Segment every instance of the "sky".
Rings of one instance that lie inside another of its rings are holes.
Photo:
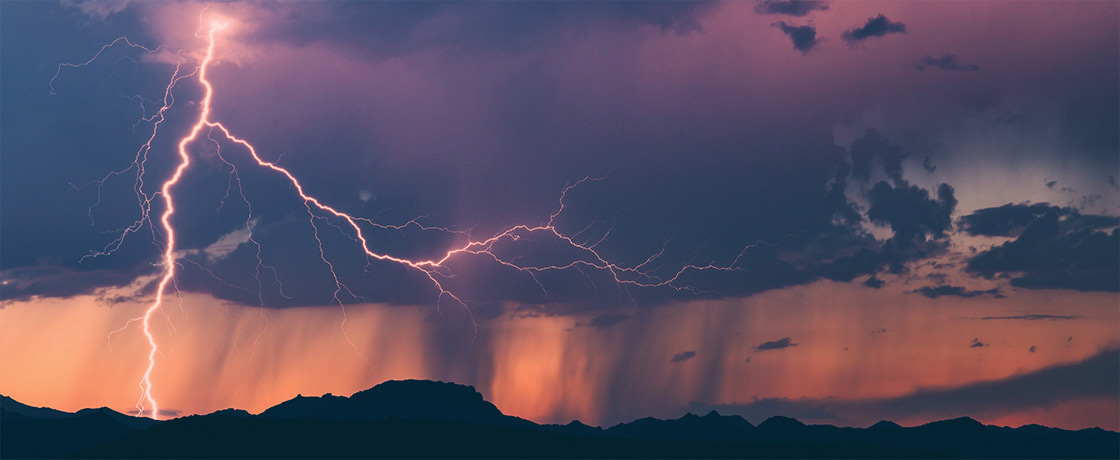
[[[867,426],[884,418],[908,425],[966,415],[991,424],[1120,428],[1120,5],[1115,2],[845,2],[776,0],[722,3],[42,2],[0,2],[0,392],[25,403],[68,410],[103,406],[135,412],[150,349],[139,319],[149,312],[154,343],[151,394],[166,417],[237,407],[257,412],[297,395],[350,394],[389,379],[425,378],[473,385],[504,412],[543,423],[615,424],[646,416],[672,417],[715,410],[757,422],[775,414],[815,423]],[[206,107],[211,121],[255,147],[252,152],[209,126],[184,147],[191,162],[172,188],[175,274],[162,289],[169,234],[158,219],[166,209],[161,187],[179,166],[178,147]],[[208,106],[200,69],[214,90]],[[436,267],[399,263],[443,259]]]

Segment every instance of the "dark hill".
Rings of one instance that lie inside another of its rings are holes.
[[[894,422],[885,420],[880,421],[867,428],[870,430],[893,430],[902,429],[902,426]]]
[[[13,403],[16,412],[8,412],[8,397],[0,408],[0,458],[57,458],[114,440],[139,429],[151,426],[158,422],[124,415],[106,408],[94,409],[85,409],[73,414],[54,410],[31,412],[46,415],[41,417],[28,415]]]
[[[689,440],[723,440],[730,441],[743,440],[754,427],[751,423],[739,416],[722,416],[715,411],[711,412],[702,417],[689,413],[677,419],[669,420],[662,420],[654,418],[645,418],[622,424],[617,425],[605,431],[607,435],[630,438]]]
[[[819,445],[781,446],[717,441],[689,441],[604,437],[587,437],[554,433],[538,428],[525,428],[427,420],[344,421],[193,416],[167,422],[158,426],[79,453],[80,458],[465,458],[911,458],[940,456],[907,449],[882,448],[870,446]]]
[[[646,418],[604,429],[574,421],[566,425],[542,425],[503,414],[472,387],[442,382],[412,380],[387,382],[347,397],[327,395],[320,397],[295,397],[256,415],[232,409],[156,423],[103,409],[83,410],[76,414],[24,406],[4,398],[0,444],[3,458],[69,456],[79,458],[385,458],[389,457],[514,458],[947,458],[1120,458],[1120,433],[1097,429],[1073,431],[1030,425],[1018,428],[987,426],[966,417],[907,428],[884,420],[866,429],[804,424],[789,417],[773,417],[756,426],[736,415],[726,416],[714,412],[701,416],[690,414],[671,420]]]
[[[113,440],[132,432],[159,423],[149,419],[129,416],[104,407],[80,410],[74,413],[26,405],[6,396],[0,396],[0,458],[48,458],[59,457]]]
[[[36,418],[63,418],[73,416],[74,414],[49,408],[35,407],[23,404],[7,396],[0,396],[0,407],[9,414],[16,414]]]
[[[401,381],[388,381],[369,389],[358,392],[349,397],[335,396],[328,394],[321,397],[297,397],[274,406],[262,412],[261,417],[283,419],[300,419],[374,421],[392,418],[415,420],[425,419],[507,426],[536,426],[532,422],[503,414],[471,386],[423,380],[405,380]]]

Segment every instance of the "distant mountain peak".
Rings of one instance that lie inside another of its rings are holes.
[[[0,408],[8,412],[36,418],[62,418],[71,416],[74,414],[50,408],[30,406],[19,402],[12,398],[7,396],[0,395]]]
[[[968,427],[966,428],[982,427],[986,425],[970,417],[961,417],[931,422],[922,426],[931,427]]]
[[[902,426],[892,421],[884,420],[879,421],[867,428],[869,429],[878,430],[894,430],[903,428]]]
[[[350,396],[351,399],[357,399],[376,398],[388,396],[416,399],[437,398],[450,400],[473,401],[485,401],[484,396],[472,386],[440,381],[409,379],[411,380],[389,380],[368,389],[359,391]],[[322,397],[334,397],[329,392]]]
[[[252,414],[247,411],[240,409],[230,408],[226,408],[212,412],[206,415],[221,416],[227,416],[240,417],[245,418],[252,417]]]
[[[806,426],[805,424],[793,418],[782,416],[772,416],[758,425],[758,429],[771,430],[777,430],[802,428]]]
[[[336,396],[329,393],[319,397],[301,395],[265,410],[261,415],[267,417],[289,419],[309,418],[327,420],[382,420],[390,418],[443,420],[502,425],[521,425],[528,422],[502,413],[472,386],[439,381],[419,380],[390,380],[368,389],[359,391],[350,396]]]

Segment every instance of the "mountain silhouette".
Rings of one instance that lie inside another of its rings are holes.
[[[722,416],[714,410],[702,417],[689,413],[680,418],[673,420],[661,420],[649,417],[618,425],[605,430],[605,434],[614,436],[631,438],[686,440],[739,440],[754,427],[751,423],[739,416]]]
[[[28,406],[3,395],[0,399],[0,458],[56,458],[110,441],[138,430],[150,427],[157,423],[151,419],[128,416],[107,408],[82,409],[74,414],[53,409]]]
[[[882,431],[889,430],[895,430],[902,429],[902,426],[894,422],[885,420],[882,420],[867,428],[870,430],[878,430]]]
[[[297,397],[274,406],[261,413],[262,417],[281,419],[302,419],[370,421],[388,419],[392,417],[411,420],[426,419],[504,426],[535,426],[532,422],[504,414],[472,387],[452,383],[422,380],[404,380],[400,381],[388,381],[369,389],[360,391],[348,397],[327,394],[320,397]]]
[[[21,403],[9,397],[0,395],[0,408],[10,414],[16,414],[28,417],[49,419],[52,418],[63,418],[73,416],[74,414],[65,412],[50,408],[33,407]]]
[[[422,458],[442,457],[459,458],[940,458],[1120,458],[1120,434],[1098,428],[1074,431],[1031,425],[1016,428],[987,426],[971,418],[944,420],[909,428],[884,420],[864,429],[806,424],[789,417],[772,417],[755,426],[738,415],[722,415],[714,411],[702,416],[688,414],[676,419],[643,418],[604,429],[575,421],[567,424],[541,425],[502,413],[471,386],[421,380],[389,381],[349,396],[296,397],[254,415],[236,408],[160,422],[132,417],[105,408],[84,410],[73,413],[28,406],[6,397],[0,399],[0,455],[5,458]]]

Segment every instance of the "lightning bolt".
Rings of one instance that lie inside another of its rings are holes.
[[[152,377],[160,350],[151,326],[152,315],[161,310],[168,286],[175,281],[177,263],[176,232],[171,220],[175,212],[174,189],[192,163],[188,148],[206,131],[205,137],[218,146],[218,158],[231,168],[230,181],[222,205],[236,184],[238,192],[250,209],[244,226],[256,248],[257,265],[255,278],[263,317],[262,270],[270,270],[284,296],[275,268],[265,265],[261,257],[261,246],[252,236],[252,208],[242,189],[237,168],[224,157],[215,135],[242,148],[257,165],[287,180],[305,206],[322,261],[331,274],[335,285],[332,300],[342,311],[342,332],[355,351],[364,358],[346,332],[344,293],[353,299],[360,299],[341,279],[324,251],[318,221],[334,226],[355,242],[367,259],[400,265],[427,277],[436,291],[435,308],[448,299],[463,307],[475,322],[467,301],[444,286],[444,281],[454,276],[447,263],[458,257],[471,255],[485,257],[500,265],[525,274],[534,281],[546,298],[552,299],[538,275],[546,272],[576,269],[591,281],[586,269],[609,273],[621,292],[625,287],[646,288],[666,287],[695,294],[711,294],[679,282],[688,271],[741,271],[738,265],[749,249],[765,243],[760,241],[747,246],[727,264],[698,264],[690,262],[670,270],[669,276],[657,276],[658,270],[648,268],[665,254],[672,237],[656,252],[639,264],[627,266],[607,258],[596,248],[609,236],[613,225],[600,238],[577,242],[597,221],[571,235],[556,227],[556,220],[565,210],[567,193],[584,184],[605,180],[610,172],[601,176],[588,176],[568,184],[560,192],[556,208],[543,224],[521,224],[510,226],[486,238],[476,239],[469,232],[420,224],[422,216],[400,225],[380,224],[371,219],[354,216],[327,204],[311,194],[291,170],[262,158],[252,143],[235,135],[222,123],[211,118],[214,88],[207,76],[215,54],[216,34],[228,26],[222,21],[211,21],[206,35],[207,45],[205,54],[193,72],[182,74],[182,61],[177,64],[164,93],[163,104],[153,115],[142,120],[153,124],[151,135],[138,151],[132,165],[79,187],[96,186],[100,204],[100,186],[113,177],[136,169],[135,189],[140,206],[140,218],[132,224],[117,231],[118,236],[102,250],[92,252],[85,257],[98,257],[110,254],[118,248],[127,236],[148,225],[156,236],[150,217],[152,202],[157,195],[163,199],[164,210],[159,220],[164,242],[159,280],[154,299],[141,316],[132,319],[109,336],[139,322],[149,348],[146,368],[139,383],[141,394],[136,404],[137,413],[159,420],[159,404],[153,393]],[[204,89],[198,117],[186,135],[179,140],[177,151],[179,162],[170,178],[163,182],[158,193],[148,194],[142,188],[148,153],[166,112],[174,103],[173,90],[180,81],[195,76]],[[461,242],[446,250],[441,257],[414,261],[372,249],[366,230],[370,227],[383,230],[403,230],[409,227],[448,232],[462,238]],[[565,263],[545,265],[524,264],[495,250],[495,244],[504,241],[514,241],[531,234],[540,234],[563,243],[583,255]],[[82,63],[60,65],[59,70],[89,65],[108,48],[120,42],[152,54],[160,50],[143,47],[121,37],[100,49],[94,57]],[[56,78],[51,78],[51,91]]]
[[[165,203],[165,209],[160,219],[166,238],[166,243],[163,257],[164,273],[158,284],[154,301],[145,311],[142,321],[142,328],[150,349],[148,355],[148,364],[140,383],[142,394],[137,404],[138,411],[142,414],[145,408],[144,401],[150,404],[150,417],[159,420],[158,403],[152,393],[152,386],[151,376],[155,366],[157,353],[159,353],[158,345],[151,330],[150,325],[152,315],[161,308],[166,288],[176,274],[175,251],[175,231],[170,221],[175,210],[172,189],[179,181],[191,162],[186,147],[198,137],[199,132],[205,127],[210,114],[213,88],[206,78],[208,67],[213,58],[215,45],[214,36],[215,32],[225,27],[222,23],[216,23],[211,26],[208,36],[208,45],[206,53],[198,68],[199,82],[204,86],[204,91],[199,118],[188,135],[180,140],[178,147],[180,162],[171,178],[164,182],[160,190]]]

